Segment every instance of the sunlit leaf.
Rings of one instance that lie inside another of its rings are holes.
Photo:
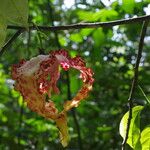
[[[77,14],[80,20],[85,21],[93,21],[95,19],[93,17],[94,13],[93,12],[80,10],[80,11],[77,12]]]
[[[107,9],[101,9],[100,11],[94,12],[88,11],[84,11],[82,10],[78,11],[77,16],[78,14],[79,19],[86,21],[92,22],[97,21],[104,21],[116,19],[118,16],[118,12],[112,9],[111,10]]]
[[[62,46],[66,46],[67,45],[67,41],[66,41],[65,37],[59,37],[59,42]]]
[[[122,8],[126,11],[124,12],[131,13],[132,13],[134,9],[135,4],[135,0],[122,0]]]
[[[143,130],[141,134],[141,138],[140,141],[142,146],[142,150],[149,150],[150,148],[150,126],[147,127]]]
[[[128,138],[127,142],[133,149],[136,145],[138,141],[139,143],[140,133],[140,114],[141,110],[145,107],[141,106],[135,106],[132,110],[132,117],[130,127]],[[123,138],[124,139],[125,139],[127,126],[128,116],[129,118],[129,112],[127,112],[123,117],[120,123],[120,127],[119,130],[120,134]]]
[[[87,36],[95,29],[82,29],[80,32],[82,36]]]
[[[21,95],[18,99],[19,106],[22,107],[23,103],[23,97]]]
[[[104,22],[105,21],[117,19],[118,15],[118,12],[114,10],[102,9],[101,10],[95,13],[94,12],[93,18],[97,21],[103,21]]]
[[[77,33],[73,33],[75,34],[71,34],[70,39],[71,40],[74,42],[75,42],[79,43],[83,41],[83,39],[81,35]]]

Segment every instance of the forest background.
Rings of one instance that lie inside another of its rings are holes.
[[[58,134],[58,130],[53,122],[45,119],[28,109],[24,103],[21,95],[13,89],[14,82],[11,78],[11,65],[17,63],[22,59],[29,59],[42,53],[48,54],[51,50],[64,49],[68,50],[70,55],[73,56],[80,54],[87,64],[87,66],[93,69],[95,81],[92,91],[87,100],[83,101],[79,107],[75,109],[75,113],[68,113],[68,119],[69,131],[71,139],[69,145],[65,150],[117,150],[121,149],[123,140],[119,132],[124,131],[126,127],[119,129],[121,120],[124,115],[129,109],[128,100],[133,79],[135,74],[134,69],[139,48],[141,28],[144,20],[150,19],[149,17],[131,21],[125,21],[122,23],[107,25],[102,25],[102,27],[76,27],[55,30],[55,28],[43,29],[37,26],[59,26],[80,23],[108,22],[123,19],[134,18],[146,15],[150,15],[150,0],[103,0],[99,1],[95,0],[35,0],[28,0],[28,6],[24,5],[24,1],[20,3],[18,8],[24,12],[28,11],[28,23],[33,27],[20,32],[16,26],[28,28],[26,22],[20,24],[19,20],[12,22],[9,20],[6,27],[0,18],[0,38],[1,42],[0,61],[0,149],[15,149],[58,150],[64,149],[59,142]],[[148,25],[142,50],[142,55],[139,67],[139,72],[138,83],[135,89],[134,96],[132,97],[134,114],[132,116],[131,124],[133,124],[129,138],[133,138],[135,142],[128,141],[129,145],[126,149],[135,149],[148,150],[143,148],[143,142],[139,139],[143,136],[142,132],[145,128],[146,135],[145,140],[148,146],[150,142],[150,119],[149,115],[150,111],[150,45],[150,27]],[[70,93],[72,97],[77,93],[81,86],[81,82],[78,78],[78,73],[71,70],[69,73],[69,79],[66,75],[64,70],[61,75],[58,86],[62,92],[58,95],[54,95],[53,98],[57,105],[63,104],[64,100],[68,99],[68,82],[70,85]],[[3,44],[12,37],[15,38],[7,45]],[[138,140],[140,140],[141,145],[136,145]],[[3,40],[6,35],[7,30],[7,36],[4,43]],[[0,8],[4,7],[0,4]],[[0,15],[3,13],[0,10]],[[127,121],[127,116],[124,117]],[[139,132],[134,134],[137,130]]]

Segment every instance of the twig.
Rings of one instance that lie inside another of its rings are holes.
[[[73,109],[71,110],[74,120],[77,131],[78,137],[78,141],[79,149],[82,150],[83,150],[82,142],[80,128],[77,118],[76,112],[75,109]],[[69,73],[67,71],[66,73],[67,77],[67,81],[68,93],[67,91],[68,95],[68,100],[71,100],[72,99],[71,94],[70,81]]]
[[[68,25],[56,26],[38,26],[37,25],[38,29],[48,31],[64,30],[76,29],[89,28],[107,27],[110,27],[123,24],[129,24],[133,23],[142,22],[148,20],[150,20],[150,15],[147,15],[143,16],[137,17],[125,19],[112,21],[107,22],[103,22],[87,23],[80,23]],[[15,30],[21,29],[25,29],[24,27],[18,26],[14,26],[10,25],[9,27],[8,25],[8,29],[17,29]],[[37,28],[33,26],[29,26],[29,29],[33,30],[37,30]]]
[[[139,73],[138,71],[140,60],[142,56],[142,52],[144,43],[144,37],[145,37],[148,24],[148,21],[144,21],[143,24],[141,31],[140,37],[139,48],[138,47],[138,52],[135,65],[134,71],[134,75],[132,83],[130,92],[128,100],[129,108],[129,115],[127,123],[126,135],[124,140],[122,144],[122,150],[125,150],[125,148],[127,141],[129,133],[130,125],[132,117],[132,113],[133,101],[133,96],[135,89],[137,85],[138,79],[138,73]]]
[[[1,57],[5,50],[10,46],[12,42],[14,42],[19,35],[23,32],[23,29],[19,29],[6,43],[1,49],[0,52],[0,57]]]

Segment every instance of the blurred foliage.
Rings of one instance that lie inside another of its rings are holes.
[[[119,134],[119,124],[122,117],[128,109],[127,103],[133,72],[139,41],[139,37],[141,28],[141,23],[123,25],[106,28],[99,28],[58,31],[58,41],[56,38],[56,32],[50,31],[45,32],[41,30],[45,54],[52,50],[58,49],[60,43],[61,48],[67,49],[72,56],[81,55],[86,61],[88,66],[94,70],[95,74],[95,81],[93,90],[90,94],[88,100],[82,102],[82,104],[76,109],[77,117],[80,126],[83,149],[88,150],[121,150],[122,137]],[[18,149],[55,150],[59,150],[63,149],[59,142],[57,129],[52,121],[46,120],[35,113],[30,111],[23,102],[22,98],[19,93],[13,89],[13,81],[10,76],[11,65],[17,63],[21,58],[29,59],[39,54],[40,44],[38,40],[36,31],[29,31],[22,34],[4,53],[0,60],[0,149],[5,150],[13,149],[14,150]],[[108,21],[144,15],[149,12],[150,0],[112,0],[108,1],[86,0],[73,0],[74,4],[70,5],[71,1],[67,0],[62,1],[54,0],[29,0],[29,23],[33,22],[38,25],[62,25],[83,22]],[[150,31],[148,27],[148,31],[145,40],[144,50],[142,56],[142,60],[140,64],[139,83],[142,91],[137,87],[134,97],[134,105],[141,105],[145,106],[141,114],[141,127],[142,135],[148,144],[149,140],[146,135],[149,135],[149,127],[146,127],[150,122],[149,112],[150,108],[145,98],[145,94],[148,99],[150,95]],[[67,98],[67,81],[65,72],[63,71],[59,81],[60,95],[54,95],[53,98],[61,110],[61,105]],[[78,150],[78,136],[76,127],[72,116],[70,112],[68,122],[71,140],[67,150]],[[71,87],[71,93],[73,97],[79,88],[80,89],[81,83],[78,79],[79,74],[72,70],[69,71]],[[14,31],[9,29],[7,39],[12,36]],[[2,32],[0,27],[0,34]]]

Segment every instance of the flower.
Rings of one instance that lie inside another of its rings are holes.
[[[92,89],[92,85],[94,81],[93,76],[93,72],[91,68],[87,68],[85,63],[83,59],[79,56],[72,58],[69,56],[67,51],[65,50],[57,50],[49,53],[49,55],[38,55],[38,56],[31,59],[29,61],[21,60],[20,63],[12,66],[12,78],[16,81],[15,84],[15,89],[20,92],[23,97],[24,101],[27,102],[27,105],[31,110],[48,119],[51,119],[55,121],[58,128],[60,132],[60,136],[61,142],[64,147],[68,145],[69,139],[67,125],[67,119],[66,112],[70,110],[71,108],[76,107],[78,106],[81,100],[85,99],[88,95],[89,91]],[[59,93],[59,89],[57,87],[57,82],[60,76],[59,66],[60,66],[66,71],[70,69],[68,68],[73,68],[79,70],[80,72],[80,78],[81,78],[83,82],[83,86],[72,100],[69,100],[64,103],[64,109],[60,112],[58,112],[57,108],[56,108],[54,103],[51,99],[51,93],[53,92],[57,94]],[[46,94],[47,94],[49,98],[49,99],[48,103],[46,100]]]

